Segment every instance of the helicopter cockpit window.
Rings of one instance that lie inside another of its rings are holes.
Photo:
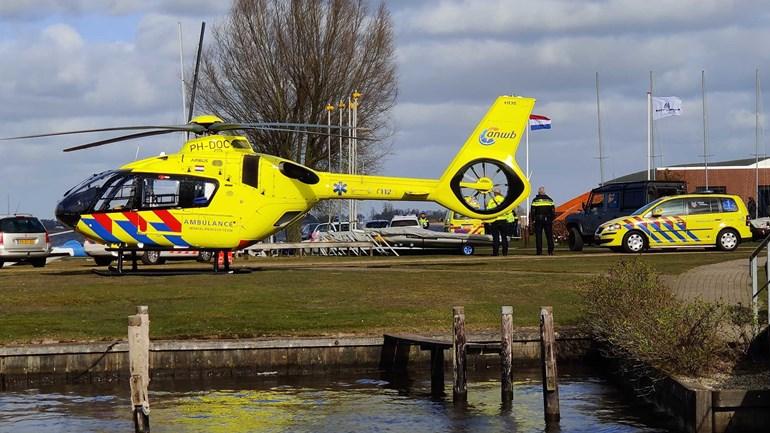
[[[94,208],[95,211],[105,211],[126,210],[136,208],[135,198],[136,196],[136,179],[134,175],[120,175],[112,177],[104,189],[101,197]]]
[[[86,212],[92,208],[94,204],[101,196],[103,189],[117,177],[123,176],[118,172],[112,171],[108,171],[90,177],[78,185],[67,192],[59,205],[68,212],[74,214],[78,214]]]
[[[162,176],[158,178],[145,178],[143,181],[143,187],[142,208],[177,207],[179,202],[179,192],[180,180],[172,179],[166,176]]]
[[[142,182],[142,196],[141,207],[145,209],[152,208],[185,207],[203,207],[208,206],[216,190],[216,183],[210,180],[186,178],[178,178],[162,175],[155,178],[144,178]]]

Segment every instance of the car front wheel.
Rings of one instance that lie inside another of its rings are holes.
[[[572,251],[583,251],[583,244],[584,244],[582,235],[576,227],[572,227],[569,231],[569,239],[568,237],[569,249]]]
[[[723,229],[719,234],[717,238],[717,246],[719,250],[726,251],[731,251],[735,250],[738,246],[740,242],[740,238],[737,232],[733,229]]]
[[[628,253],[638,253],[643,252],[646,248],[646,240],[643,234],[637,231],[631,231],[626,234],[623,239],[623,250]]]
[[[201,251],[198,256],[197,259],[198,262],[210,262],[214,256],[214,253],[210,251]]]

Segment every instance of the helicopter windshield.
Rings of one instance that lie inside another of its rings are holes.
[[[58,205],[56,211],[57,217],[60,213],[67,214],[78,215],[89,211],[99,196],[105,184],[113,180],[116,176],[120,176],[120,172],[116,171],[106,171],[94,175],[82,182],[65,193],[65,196]],[[62,219],[62,222],[68,222]]]
[[[125,171],[111,171],[96,174],[69,191],[57,206],[56,215],[59,220],[70,226],[76,225],[81,215],[93,212],[115,212],[131,210],[143,210],[167,208],[207,207],[211,201],[219,185],[215,180],[181,175],[168,175],[144,173],[132,173]]]

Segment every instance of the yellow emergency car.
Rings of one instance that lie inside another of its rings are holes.
[[[462,233],[484,235],[485,233],[484,226],[484,222],[481,220],[464,216],[451,210],[448,210],[445,216],[444,223],[444,230],[451,233]]]
[[[599,245],[627,252],[641,252],[649,248],[674,248],[696,246],[716,246],[719,250],[730,251],[735,250],[743,239],[751,240],[748,211],[740,197],[735,195],[715,194],[687,194],[660,198],[637,210],[629,216],[616,218],[599,226],[594,235]]]

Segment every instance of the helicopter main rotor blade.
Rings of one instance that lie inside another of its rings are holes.
[[[66,131],[51,133],[1,138],[2,141],[21,139],[39,138],[43,137],[58,136],[77,134],[115,131],[146,130],[150,129],[161,130],[188,132],[201,133],[205,131],[205,128],[199,125],[193,124],[187,125],[159,126],[158,125],[138,126],[113,127],[83,130]]]
[[[234,130],[259,129],[267,127],[276,127],[280,128],[285,127],[310,128],[327,129],[354,129],[348,126],[330,125],[303,123],[279,122],[262,122],[260,123],[216,123],[209,126],[208,130],[214,132]],[[359,130],[364,130],[363,128],[359,128]]]
[[[305,134],[336,138],[354,138],[347,135],[332,134],[324,132],[309,131],[303,130],[285,128],[269,127],[261,127],[259,128],[255,127],[253,128],[238,128],[241,129],[247,129],[260,130],[282,132],[300,133]],[[367,141],[377,141],[373,138],[361,137],[355,137],[356,140]]]
[[[191,98],[189,108],[187,121],[189,122],[192,118],[195,102],[196,93],[199,70],[202,52],[202,48],[205,30],[205,22],[206,21],[202,22],[197,53],[192,87]]]
[[[171,133],[183,131],[185,130],[167,130],[153,131],[131,134],[113,138],[89,143],[64,149],[63,152],[68,152],[91,148],[113,143],[123,141]]]

